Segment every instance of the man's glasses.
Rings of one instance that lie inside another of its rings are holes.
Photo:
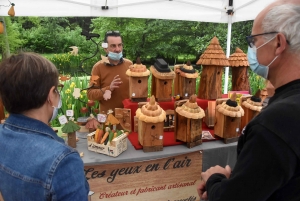
[[[276,34],[279,32],[268,32],[264,33],[258,34],[247,36],[246,39],[247,42],[249,47],[252,48],[254,47],[255,40],[254,37],[263,35],[272,34]]]

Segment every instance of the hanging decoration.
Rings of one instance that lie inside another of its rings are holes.
[[[0,21],[0,34],[3,34],[4,32],[4,26],[2,21]]]
[[[16,16],[15,15],[15,11],[14,8],[15,4],[13,3],[11,3],[11,6],[9,10],[8,11],[8,15],[12,17]]]

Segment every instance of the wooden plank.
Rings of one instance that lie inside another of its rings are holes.
[[[218,136],[223,138],[224,132],[223,127],[224,129],[224,115],[219,112],[216,109],[216,115],[215,113],[216,120],[214,128],[214,134]]]

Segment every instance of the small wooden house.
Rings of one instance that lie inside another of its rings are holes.
[[[179,95],[180,99],[189,99],[191,95],[195,94],[196,90],[196,79],[198,76],[198,74],[193,67],[190,62],[186,62],[188,63],[184,65],[175,65],[174,68],[175,75],[174,86],[174,95]]]
[[[151,95],[152,95],[156,97],[156,101],[160,102],[163,101],[171,101],[172,99],[172,89],[173,81],[175,77],[175,73],[171,70],[166,62],[162,59],[157,59],[153,66],[149,67],[152,74],[151,91]]]
[[[235,100],[236,100],[236,96],[237,95],[233,94],[230,99],[226,98],[222,99],[217,99],[216,102],[216,114],[215,116],[216,120],[214,128],[214,134],[219,137],[223,138],[225,143],[228,143],[237,141],[240,133],[240,129],[241,117],[244,115],[244,111],[241,106],[239,106]]]
[[[107,118],[105,124],[106,127],[110,127],[112,130],[116,130],[117,128],[117,124],[118,126],[120,122],[119,121],[112,113],[114,112],[111,110],[110,109],[107,113]],[[112,129],[111,127],[112,125]]]
[[[218,37],[214,37],[211,41],[209,45],[202,55],[200,57],[196,64],[198,65],[202,65],[202,69],[200,81],[200,85],[198,91],[198,98],[203,99],[215,99],[222,98],[222,82],[223,68],[230,65],[229,64],[228,59],[227,59],[225,54],[221,47],[217,38]]]
[[[166,117],[166,113],[165,112],[157,103],[154,96],[152,96],[147,104],[143,105],[142,107],[137,109],[136,114],[136,115],[138,119],[138,138],[139,142],[143,147],[143,151],[146,152],[162,151],[163,149],[164,125],[164,121]]]
[[[175,132],[174,132],[176,141],[177,140],[179,140],[187,143],[187,147],[190,148],[194,147],[198,145],[202,144],[202,119],[205,115],[204,110],[200,107],[197,105],[197,101],[196,100],[197,96],[196,95],[192,95],[189,100],[176,101],[175,105],[176,109],[175,110]]]
[[[129,94],[130,100],[134,102],[138,102],[147,101],[148,93],[148,80],[150,73],[150,72],[146,67],[146,66],[141,63],[140,58],[137,58],[136,63],[130,66],[126,73],[129,77]]]
[[[118,120],[119,121],[122,128],[127,131],[131,132],[132,128],[131,117],[131,109],[123,108],[115,108],[115,116]]]
[[[250,88],[248,76],[248,71],[249,65],[248,61],[247,56],[240,48],[236,48],[236,52],[231,55],[230,54],[229,61],[230,67],[232,67],[232,91],[250,91]]]
[[[262,108],[262,104],[260,96],[259,97],[260,93],[259,90],[254,96],[250,95],[246,96],[242,96],[240,100],[240,104],[244,111],[244,116],[241,117],[241,118],[240,133],[244,127],[256,116],[259,114]]]

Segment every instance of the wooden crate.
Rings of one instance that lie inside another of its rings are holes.
[[[136,77],[129,76],[129,96],[131,101],[134,102],[138,102],[147,101],[148,93],[148,77],[150,76]]]
[[[222,138],[223,138],[225,143],[229,143],[237,141],[240,131],[239,132],[240,128],[241,118],[239,117],[234,117],[226,116],[223,114],[217,111],[217,109],[215,110],[216,114],[215,113],[216,122],[214,128],[214,134]],[[223,102],[228,100],[228,98],[224,99],[217,99],[216,102],[216,106],[223,103]]]
[[[175,139],[178,140],[185,142],[188,148],[191,148],[196,146],[202,144],[202,119],[192,119],[182,116],[176,112],[175,113],[175,129],[174,136],[175,134]],[[175,109],[185,103],[188,100],[184,100],[180,101],[176,101],[175,104]]]
[[[145,152],[149,152],[162,151],[163,149],[163,137],[164,133],[163,130],[164,122],[154,123],[147,123],[140,120],[138,122],[138,138],[139,142],[143,147],[143,151]]]
[[[94,141],[95,135],[95,131],[93,132],[88,134],[87,137],[88,150],[98,153],[104,154],[109,156],[116,157],[126,150],[127,150],[127,135],[124,133],[117,137],[112,140],[110,144],[105,145],[103,144],[99,144]]]

